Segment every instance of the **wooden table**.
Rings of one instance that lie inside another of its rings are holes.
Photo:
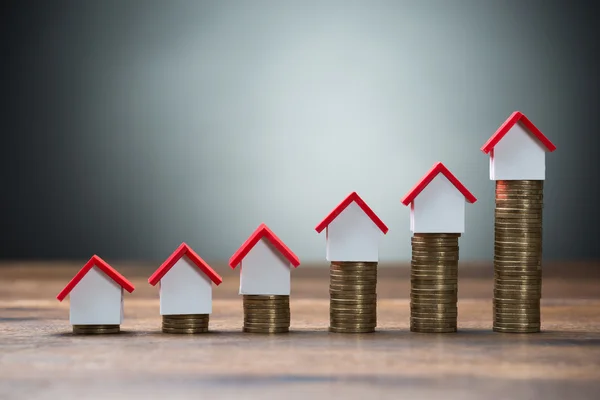
[[[241,333],[242,313],[236,273],[219,267],[225,282],[214,290],[215,301],[210,323],[212,333],[194,336],[165,335],[161,333],[157,289],[149,286],[146,281],[154,266],[114,265],[136,285],[136,291],[125,298],[126,318],[120,335],[89,337],[73,336],[68,321],[68,302],[60,303],[54,297],[82,264],[6,263],[0,266],[0,399],[215,399],[304,399],[308,398],[371,399],[600,399],[600,265],[592,263],[547,265],[544,271],[542,333],[525,335],[492,333],[491,296],[492,288],[491,265],[461,265],[459,292],[459,334],[418,334],[409,332],[409,270],[405,265],[379,269],[379,331],[373,334],[349,335],[328,333],[328,273],[326,264],[314,268],[303,266],[293,272],[291,307],[293,333],[268,336]]]

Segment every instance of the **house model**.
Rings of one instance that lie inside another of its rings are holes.
[[[412,233],[464,233],[465,227],[465,202],[473,203],[477,200],[454,175],[439,161],[430,170],[408,193],[401,201],[406,206],[410,205],[411,213],[410,222]]]
[[[212,282],[216,285],[222,284],[222,279],[208,264],[185,243],[182,243],[149,278],[148,282],[153,286],[160,282],[160,315],[169,315],[212,314]]]
[[[324,220],[319,223],[315,229],[319,234],[326,228],[326,238],[327,244],[326,257],[328,261],[353,262],[378,262],[379,242],[382,236],[387,233],[388,228],[360,197],[354,191],[344,199]]]
[[[240,289],[239,294],[248,295],[290,295],[290,273],[292,266],[296,267],[301,263],[297,257],[265,224],[261,224],[231,258],[229,262],[230,267],[235,269],[239,264],[241,268],[240,279]]]
[[[62,301],[68,294],[70,298],[70,325],[120,325],[123,320],[123,290],[133,292],[134,286],[126,279],[98,256],[94,255],[73,278],[57,296],[58,301]]]
[[[525,115],[520,112],[516,111],[504,122],[496,132],[484,145],[481,149],[484,153],[490,155],[490,180],[545,180],[545,153],[554,151],[556,147]]]

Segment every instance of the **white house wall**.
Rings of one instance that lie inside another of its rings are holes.
[[[289,261],[276,249],[270,243],[267,239],[262,238],[244,258],[241,264],[240,281],[240,294],[255,295],[290,295],[290,272],[291,266]]]
[[[490,167],[490,180],[545,180],[545,161],[546,149],[541,142],[520,123],[516,123],[496,145],[493,150]]]
[[[356,203],[352,202],[346,209],[331,222],[327,228],[327,240],[326,257],[328,261],[351,261],[374,262],[378,261],[380,239],[384,235],[381,231]]]
[[[122,303],[123,295],[123,288],[105,274],[98,268],[95,265],[70,292],[70,323],[73,325],[120,325],[123,320],[123,307]]]
[[[442,174],[438,174],[420,194],[415,199],[411,208],[411,227],[413,233],[464,233],[465,225],[465,205],[466,201],[463,194]]]
[[[212,289],[211,280],[184,254],[162,278],[160,282],[160,315],[199,314],[212,314]]]

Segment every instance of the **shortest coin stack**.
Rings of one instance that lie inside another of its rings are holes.
[[[243,331],[249,333],[284,333],[289,332],[291,313],[290,315],[289,295],[243,295],[244,323]]]
[[[376,291],[378,262],[332,262],[330,266],[330,332],[345,333],[369,333],[374,332],[377,324],[377,295]]]
[[[120,333],[120,325],[73,325],[73,334],[88,335],[109,334]]]
[[[195,334],[208,332],[209,322],[209,314],[191,314],[187,315],[162,315],[162,332],[176,334]]]

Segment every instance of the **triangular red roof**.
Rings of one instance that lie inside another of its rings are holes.
[[[550,152],[556,151],[556,147],[522,112],[515,111],[499,128],[482,147],[481,150],[487,155],[501,140],[506,134],[517,122],[521,122],[546,148]]]
[[[270,243],[295,267],[299,266],[300,262],[296,255],[263,223],[253,233],[232,256],[229,261],[230,267],[234,269],[241,263],[243,259],[250,251],[263,237],[269,240]]]
[[[385,235],[388,230],[388,228],[366,203],[360,198],[356,192],[352,192],[329,214],[316,226],[315,230],[319,233],[324,229],[354,201]]]
[[[473,194],[469,192],[463,184],[440,162],[437,162],[424,176],[405,196],[401,201],[404,205],[408,206],[437,175],[441,173],[457,188],[469,203],[475,203],[477,200]]]
[[[135,289],[132,283],[131,283],[102,259],[96,255],[94,255],[71,280],[57,296],[58,301],[62,301],[72,290],[91,269],[95,266],[97,267],[109,277],[130,293]]]
[[[185,243],[182,243],[149,278],[148,281],[154,287],[172,267],[185,255],[205,274],[210,278],[212,282],[218,285],[222,283],[222,279],[204,260]]]

